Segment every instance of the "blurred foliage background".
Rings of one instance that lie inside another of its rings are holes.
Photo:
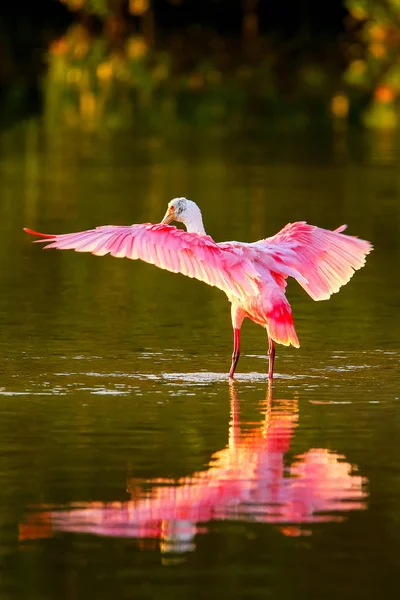
[[[70,127],[124,129],[131,128],[172,129],[189,124],[238,127],[254,123],[291,130],[327,124],[342,127],[349,123],[358,123],[370,128],[393,129],[399,125],[400,57],[400,0],[289,1],[283,6],[264,0],[42,0],[26,7],[4,4],[0,10],[0,118],[4,124],[23,113],[42,111],[47,124]]]

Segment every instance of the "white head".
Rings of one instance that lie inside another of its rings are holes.
[[[167,211],[161,223],[168,224],[173,221],[182,222],[185,226],[188,232],[198,233],[205,235],[201,212],[196,203],[183,197],[173,198],[169,203]]]

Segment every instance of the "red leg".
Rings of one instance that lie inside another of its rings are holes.
[[[268,338],[269,343],[268,354],[269,358],[269,362],[268,379],[271,380],[273,379],[274,364],[275,356],[275,346],[273,340],[270,338]]]
[[[240,355],[240,330],[239,328],[235,328],[233,329],[234,337],[234,344],[232,357],[232,361],[230,370],[229,375],[230,378],[233,378],[235,371]]]

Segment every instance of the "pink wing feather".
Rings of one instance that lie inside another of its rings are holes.
[[[252,264],[236,252],[234,247],[220,248],[211,237],[187,232],[172,226],[161,224],[138,224],[129,226],[102,226],[92,230],[58,235],[41,234],[25,228],[25,232],[44,238],[35,241],[47,243],[46,249],[72,249],[78,252],[89,252],[98,256],[109,254],[115,257],[124,257],[135,260],[139,259],[166,270],[182,274],[197,279],[222,290],[230,297],[234,296],[245,300],[259,291],[259,276]]]
[[[341,234],[346,227],[344,225],[333,231],[327,230],[301,222],[287,224],[278,234],[255,243],[266,253],[266,264],[271,271],[277,275],[277,281],[282,289],[285,285],[281,277],[293,276],[311,297],[315,300],[323,300],[327,299],[349,281],[353,274],[365,264],[365,257],[372,249],[372,245],[367,241],[355,237]]]

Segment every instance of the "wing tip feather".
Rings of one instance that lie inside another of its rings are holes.
[[[46,234],[35,231],[27,227],[25,227],[22,230],[30,235],[41,238],[50,239],[55,239],[56,237],[56,235],[52,234]]]

